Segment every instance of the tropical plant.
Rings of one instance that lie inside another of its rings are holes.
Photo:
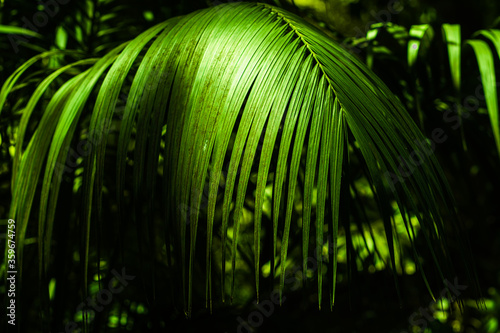
[[[496,69],[496,58],[500,58],[500,30],[496,29],[480,30],[473,34],[473,38],[462,41],[460,24],[443,24],[441,36],[444,42],[440,43],[436,41],[434,29],[430,24],[414,25],[407,30],[403,27],[391,24],[377,24],[367,33],[367,37],[350,43],[351,47],[366,49],[367,63],[370,68],[375,60],[383,62],[388,61],[393,65],[393,70],[387,73],[381,73],[403,99],[407,108],[413,111],[417,115],[422,130],[424,130],[425,117],[433,116],[423,109],[438,109],[444,113],[443,117],[449,122],[453,122],[453,127],[459,128],[464,120],[476,111],[488,115],[492,138],[495,143],[498,156],[500,156],[500,134]],[[438,59],[431,58],[440,51],[447,54],[447,63],[436,63]],[[442,68],[449,68],[447,81],[442,79]],[[434,83],[440,77],[444,84]],[[469,80],[471,76],[477,77],[477,80]],[[465,137],[462,144],[466,146]]]
[[[12,164],[12,200],[9,216],[17,221],[17,257],[22,288],[29,288],[27,270],[38,256],[40,305],[55,302],[47,285],[62,280],[54,265],[72,266],[74,257],[58,253],[79,251],[81,296],[86,300],[95,275],[99,289],[117,262],[127,265],[131,228],[135,228],[144,292],[153,300],[157,289],[170,289],[168,306],[182,305],[187,317],[193,312],[193,298],[204,294],[207,307],[212,308],[213,284],[218,285],[221,300],[238,298],[235,277],[243,267],[252,266],[256,299],[260,298],[261,280],[279,278],[280,301],[285,287],[290,245],[301,243],[302,282],[306,282],[310,256],[317,258],[318,306],[323,305],[323,280],[328,281],[330,308],[334,305],[340,243],[345,244],[347,273],[357,266],[357,257],[383,266],[391,267],[396,287],[407,257],[411,257],[431,296],[443,279],[454,274],[447,236],[452,228],[470,280],[475,282],[451,191],[429,142],[415,124],[401,102],[370,69],[338,43],[296,15],[268,4],[230,3],[160,22],[131,41],[88,52],[60,50],[43,51],[18,68],[5,82],[0,93],[0,114],[22,114],[15,135],[15,151]],[[488,109],[495,139],[498,146],[498,110],[492,96],[497,92],[488,91]],[[428,251],[435,270],[429,279],[420,253]],[[31,82],[38,82],[29,99],[13,100]],[[63,234],[53,232],[62,227],[81,243],[63,245]],[[25,76],[46,59],[57,59],[57,65]],[[377,220],[386,238],[387,244],[375,242],[374,231]],[[55,315],[41,307],[45,324]],[[63,206],[65,196],[74,198],[69,208]],[[479,64],[486,76],[489,58]],[[417,235],[424,240],[425,247],[416,246]],[[30,243],[37,243],[37,251],[27,249]],[[214,268],[220,275],[219,282],[214,279]],[[484,76],[483,81],[489,85],[492,78]],[[71,318],[71,314],[59,313],[60,317]],[[362,240],[364,245],[356,245],[354,239]],[[74,288],[69,282],[62,290]],[[63,218],[72,221],[63,227]],[[196,287],[204,281],[204,291]],[[369,254],[360,255],[364,247]]]

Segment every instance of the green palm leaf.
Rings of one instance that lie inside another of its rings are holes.
[[[454,88],[458,91],[460,91],[461,83],[461,26],[457,24],[443,24],[442,26],[444,38],[447,44],[450,70],[452,77]]]
[[[147,210],[141,210],[140,202],[150,205],[156,174],[161,140],[165,141],[163,170],[165,197],[167,239],[175,244],[172,256],[182,273],[183,297],[187,314],[191,314],[198,232],[205,217],[201,212],[206,209],[206,289],[207,305],[212,302],[212,260],[214,229],[220,226],[222,262],[222,300],[225,298],[226,252],[230,251],[231,261],[230,297],[234,295],[239,238],[253,165],[257,167],[255,210],[253,216],[256,291],[259,296],[263,198],[267,185],[272,184],[272,225],[264,227],[272,232],[273,245],[271,262],[273,274],[277,261],[281,266],[280,290],[283,290],[293,210],[299,174],[304,171],[302,231],[303,235],[303,266],[307,263],[311,223],[316,231],[316,256],[321,259],[325,225],[333,236],[333,248],[327,255],[333,266],[330,305],[334,303],[337,260],[336,244],[340,219],[342,186],[348,186],[350,180],[343,177],[343,168],[348,160],[351,133],[364,158],[384,222],[394,276],[396,281],[394,245],[398,240],[392,230],[390,200],[396,200],[408,231],[410,214],[416,215],[441,277],[447,266],[448,253],[443,235],[442,206],[454,217],[453,201],[435,156],[422,152],[422,145],[430,147],[399,101],[369,69],[339,45],[297,16],[278,8],[263,4],[234,3],[211,8],[165,22],[150,29],[134,40],[114,49],[92,67],[64,84],[52,99],[43,116],[44,126],[38,126],[20,160],[11,214],[20,221],[20,249],[29,220],[29,210],[43,162],[46,166],[42,189],[42,199],[41,234],[51,234],[61,173],[54,175],[54,167],[63,163],[83,111],[94,88],[104,76],[93,110],[88,133],[100,133],[102,138],[86,152],[83,192],[83,271],[87,274],[92,216],[100,217],[106,143],[111,119],[116,111],[117,99],[127,76],[134,76],[122,122],[117,153],[118,203],[123,202],[128,146],[135,142],[132,189],[136,200],[135,219],[151,231]],[[420,160],[409,174],[402,173],[400,169],[416,157]],[[322,271],[319,267],[318,276],[319,306],[322,301]],[[231,247],[226,247],[229,227],[233,229]],[[230,162],[227,174],[222,171],[225,159]],[[203,192],[208,187],[207,203],[202,205]],[[281,243],[277,239],[280,222],[283,228]],[[183,214],[180,207],[188,207],[190,214]],[[216,207],[221,207],[220,219],[216,217]],[[2,90],[0,101],[6,98],[6,91]],[[133,127],[138,131],[134,139],[131,134]],[[313,191],[317,189],[317,200],[313,200]],[[34,171],[29,169],[30,164],[37,166]],[[305,158],[305,171],[301,163]]]
[[[489,45],[485,41],[473,39],[466,42],[466,44],[471,46],[476,56],[482,82],[484,89],[484,95],[494,137],[498,153],[500,158],[500,123],[497,93],[497,83],[495,71],[495,65],[493,54]],[[481,30],[474,35],[477,35],[483,36],[491,41],[498,55],[500,55],[500,30],[493,29],[491,30]]]

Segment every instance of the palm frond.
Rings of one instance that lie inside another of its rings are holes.
[[[500,124],[497,85],[495,66],[495,61],[492,50],[488,44],[488,43],[482,40],[471,39],[466,42],[466,44],[471,46],[476,56],[482,82],[484,89],[484,97],[486,100],[486,104],[494,138],[499,157],[500,157]],[[482,36],[491,41],[500,61],[500,30],[494,29],[490,30],[481,30],[474,35],[478,36]]]
[[[307,263],[311,224],[316,231],[316,256],[321,257],[325,229],[333,235],[333,246],[327,257],[333,266],[331,283],[330,306],[334,303],[337,260],[336,244],[342,209],[341,198],[350,182],[343,172],[350,153],[346,147],[355,143],[364,159],[383,220],[395,279],[397,284],[394,223],[390,200],[396,201],[411,239],[410,217],[414,215],[418,220],[441,279],[448,268],[449,258],[443,232],[443,215],[455,218],[452,197],[435,156],[424,153],[431,148],[399,101],[376,75],[341,46],[294,14],[265,4],[234,3],[215,7],[169,20],[148,30],[135,39],[112,50],[90,68],[66,82],[51,99],[25,151],[19,151],[19,169],[13,181],[13,202],[10,214],[18,220],[20,250],[30,221],[30,210],[43,165],[45,169],[38,226],[40,237],[41,275],[48,262],[54,215],[67,154],[85,111],[93,107],[87,136],[94,136],[81,155],[84,160],[83,199],[81,225],[83,233],[82,262],[86,289],[93,217],[101,224],[101,199],[104,185],[104,168],[110,123],[115,114],[119,93],[127,88],[126,78],[133,77],[122,122],[117,151],[117,194],[124,220],[124,192],[130,144],[134,143],[132,187],[134,202],[131,219],[147,229],[151,241],[152,229],[148,208],[154,198],[152,192],[158,179],[157,168],[162,167],[165,194],[167,242],[173,242],[174,267],[182,272],[182,298],[188,315],[192,312],[193,283],[201,223],[206,221],[206,303],[212,303],[212,261],[214,229],[220,228],[222,263],[221,281],[222,301],[226,296],[226,252],[231,254],[230,297],[234,297],[238,245],[252,169],[257,166],[255,209],[253,214],[254,264],[257,296],[259,292],[262,228],[272,232],[272,274],[278,261],[281,265],[280,288],[283,292],[294,203],[299,175],[304,172],[302,229],[303,237],[303,266]],[[263,194],[272,183],[272,225],[262,225]],[[318,272],[318,302],[322,303],[323,278],[321,268]],[[5,84],[0,95],[1,106],[13,84]],[[44,88],[40,88],[29,107],[33,107]],[[201,207],[205,187],[208,191],[207,204]],[[231,246],[227,248],[228,228],[232,229]],[[182,214],[180,207],[189,207],[191,214]],[[224,174],[223,165],[228,159],[229,171]],[[95,104],[90,96],[98,89]],[[162,153],[164,161],[160,166],[158,157]],[[14,74],[11,80],[17,80],[21,72]],[[421,268],[422,277],[428,286],[425,274]],[[166,146],[160,154],[162,140]],[[282,237],[278,239],[280,224]]]

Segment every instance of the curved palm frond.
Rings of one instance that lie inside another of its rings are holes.
[[[483,37],[486,41],[479,39],[471,39],[466,41],[465,44],[471,46],[476,56],[481,79],[484,89],[484,98],[486,103],[492,131],[498,154],[500,158],[500,122],[499,113],[498,94],[497,87],[498,83],[496,78],[495,61],[492,50],[493,48],[500,59],[500,30],[496,29],[492,29],[488,30],[480,30],[473,37]],[[491,44],[491,47],[487,42],[488,40]]]
[[[231,261],[231,297],[234,291],[234,272],[242,214],[253,166],[257,166],[255,209],[253,216],[256,290],[259,291],[263,200],[267,185],[272,183],[272,272],[278,259],[281,263],[280,291],[283,289],[293,206],[304,149],[305,157],[302,228],[303,236],[303,266],[307,264],[311,222],[316,228],[316,256],[321,257],[324,240],[324,226],[333,237],[329,259],[332,264],[330,306],[334,303],[338,234],[341,196],[349,194],[345,171],[352,135],[365,161],[383,219],[392,264],[395,268],[394,241],[391,200],[396,200],[410,239],[414,239],[414,227],[409,221],[411,214],[416,216],[441,278],[450,261],[443,233],[443,216],[454,216],[453,200],[442,172],[426,140],[399,102],[380,79],[347,51],[297,16],[266,4],[233,3],[212,8],[169,20],[146,31],[135,39],[116,48],[85,71],[66,82],[51,99],[26,149],[17,148],[19,170],[15,179],[11,216],[17,218],[19,227],[18,242],[21,250],[29,221],[31,206],[45,162],[39,219],[41,275],[49,263],[51,235],[61,179],[66,169],[66,157],[82,115],[93,91],[99,88],[87,133],[88,143],[84,151],[83,214],[84,246],[82,260],[87,275],[92,217],[100,218],[107,139],[121,90],[128,89],[127,78],[133,77],[121,125],[117,150],[116,174],[119,211],[126,205],[123,192],[131,142],[135,142],[132,183],[133,198],[146,203],[146,207],[134,207],[135,218],[147,227],[153,190],[159,178],[157,170],[162,167],[165,194],[167,241],[176,245],[173,251],[174,262],[180,266],[187,314],[191,312],[192,286],[198,232],[205,216],[200,215],[203,191],[208,185],[208,203],[206,207],[206,283],[207,303],[212,301],[211,273],[214,230],[220,222],[222,251],[222,296],[224,300],[226,247],[228,228],[232,226]],[[318,303],[322,305],[322,274],[318,274]],[[423,278],[427,282],[418,255],[418,248],[413,247],[415,257]],[[28,108],[34,108],[42,92],[33,95]],[[284,221],[280,249],[278,240],[280,221]],[[10,81],[0,95],[5,96],[15,83]],[[227,175],[221,170],[227,158],[230,162]],[[215,209],[222,195],[220,220]],[[192,214],[182,214],[179,207],[189,207]],[[160,166],[158,156],[163,156],[164,162]]]

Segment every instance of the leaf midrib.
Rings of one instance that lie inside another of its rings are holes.
[[[285,15],[281,13],[271,6],[267,4],[259,4],[268,9],[273,13],[275,13],[278,17],[282,18],[285,23],[290,27],[302,42],[309,51],[313,57],[320,69],[322,74],[324,75],[328,82],[328,85],[336,97],[338,96],[331,79],[324,69],[324,67],[320,60],[319,60],[310,43],[305,40],[304,36],[294,24]],[[341,106],[340,111],[341,112],[345,111],[341,101],[339,99],[338,101]],[[317,32],[321,33],[320,31]]]

